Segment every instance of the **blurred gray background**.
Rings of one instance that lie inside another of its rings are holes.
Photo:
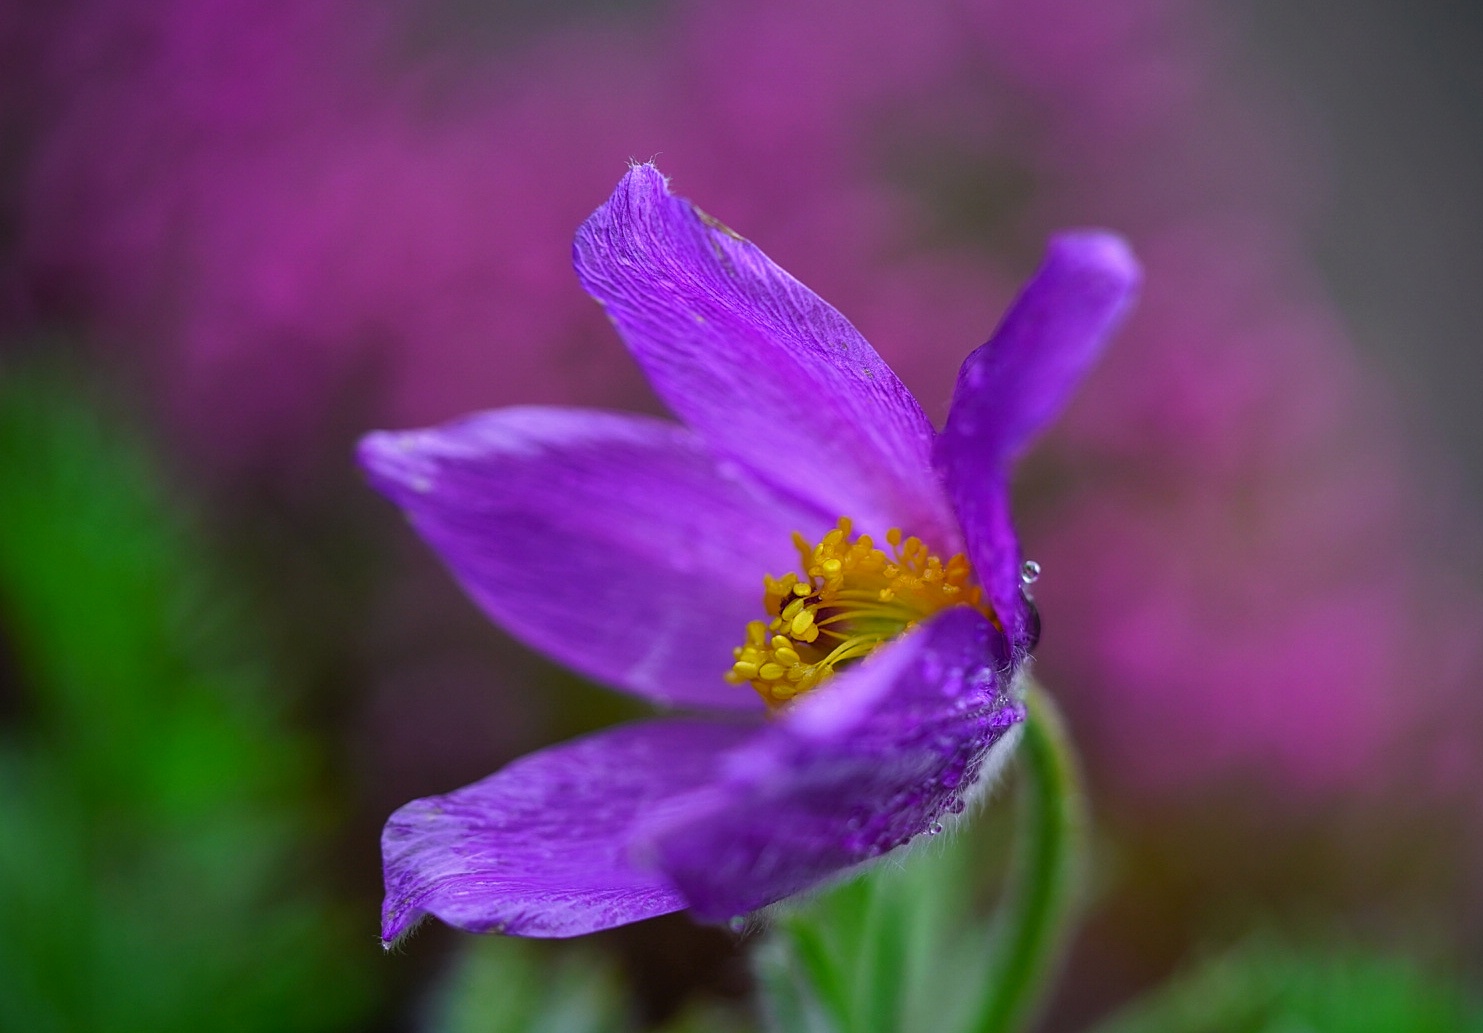
[[[1356,340],[1398,388],[1420,442],[1439,444],[1435,473],[1458,484],[1474,512],[1483,498],[1483,169],[1483,4],[1473,0],[1242,0],[1228,11],[1232,31],[1247,42],[1247,56],[1282,110],[1293,110],[1295,131],[1309,135],[1327,185],[1312,241],[1313,255]]]

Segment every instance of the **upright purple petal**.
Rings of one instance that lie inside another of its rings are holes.
[[[587,675],[663,703],[755,710],[762,706],[755,692],[723,681],[747,622],[758,617],[764,571],[783,572],[797,562],[789,537],[795,530],[816,536],[828,527],[817,514],[779,498],[737,470],[720,468],[694,435],[678,425],[646,417],[550,408],[515,408],[483,413],[428,430],[372,433],[362,442],[360,458],[376,487],[398,504],[474,600],[498,623],[536,648]]]
[[[730,753],[718,779],[649,823],[636,837],[645,858],[668,875],[700,919],[722,920],[760,908],[905,843],[962,810],[970,787],[1008,752],[1010,731],[1023,717],[1023,706],[1011,695],[1008,645],[998,631],[975,610],[960,606],[946,611],[849,672],[798,701],[782,718]]]
[[[862,529],[877,533],[896,524],[950,552],[958,548],[959,536],[931,466],[932,429],[919,405],[881,358],[844,317],[746,241],[669,191],[664,177],[651,165],[633,166],[610,198],[577,232],[574,261],[582,284],[605,308],[658,393],[673,411],[717,451],[734,457],[776,487],[832,516],[851,515]]]
[[[497,932],[536,937],[563,937],[579,935],[682,909],[687,903],[661,873],[633,868],[628,859],[631,833],[637,818],[661,812],[674,797],[711,778],[720,756],[756,731],[750,726],[675,719],[626,725],[529,755],[488,778],[448,794],[414,801],[392,814],[382,837],[386,884],[382,937],[389,944],[427,913],[468,932]]]
[[[1123,239],[1105,231],[1083,231],[1054,237],[1042,265],[1018,297],[989,341],[971,354],[961,368],[947,421],[933,452],[967,541],[970,557],[1012,641],[1022,646],[1027,638],[1030,615],[1020,590],[1019,573],[1022,558],[1011,520],[1008,494],[1011,463],[1040,431],[1055,418],[1132,305],[1141,280],[1141,269]]]

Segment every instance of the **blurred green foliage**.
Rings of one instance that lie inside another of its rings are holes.
[[[1270,938],[1256,938],[1172,982],[1095,1029],[1094,1033],[1478,1033],[1483,1030],[1483,1010],[1461,988],[1426,973],[1412,959],[1371,955],[1352,948],[1297,948]]]
[[[0,620],[15,686],[0,746],[0,1027],[28,1031],[305,1031],[345,1027],[370,1001],[368,932],[355,930],[313,879],[309,844],[322,843],[331,826],[309,741],[288,729],[283,708],[293,695],[269,656],[261,626],[143,444],[120,421],[104,419],[64,374],[9,370],[0,386]]]

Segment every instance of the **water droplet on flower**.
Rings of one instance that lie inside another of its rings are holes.
[[[934,836],[939,835],[943,830],[943,825],[939,822],[933,822],[926,828],[926,834],[929,836]]]
[[[742,915],[738,915],[730,918],[727,924],[728,928],[734,933],[740,933],[744,931],[746,927],[746,917]]]
[[[1040,564],[1033,560],[1025,560],[1020,571],[1020,578],[1023,584],[1028,585],[1033,584],[1039,579],[1042,569]]]

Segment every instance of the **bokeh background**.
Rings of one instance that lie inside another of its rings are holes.
[[[1357,958],[1342,979],[1468,997],[1483,974],[1479,808],[1483,602],[1478,511],[1483,492],[1483,205],[1477,186],[1483,161],[1483,13],[1463,3],[1160,0],[785,0],[600,3],[595,0],[156,0],[0,4],[0,895],[0,1028],[388,1030],[521,1028],[519,995],[544,982],[641,1027],[704,1011],[710,1029],[750,1014],[749,940],[672,918],[515,954],[431,926],[392,955],[377,946],[380,822],[402,801],[459,786],[534,748],[641,711],[559,670],[489,627],[350,462],[357,435],[524,401],[659,410],[569,264],[571,234],[634,159],[656,158],[678,189],[742,232],[851,317],[940,420],[959,361],[985,337],[1053,229],[1098,223],[1126,233],[1149,267],[1142,308],[1021,477],[1017,506],[1046,628],[1040,668],[1082,744],[1096,825],[1088,913],[1044,1028],[1086,1029],[1172,976],[1198,997],[1245,957],[1279,984],[1317,950]]]

